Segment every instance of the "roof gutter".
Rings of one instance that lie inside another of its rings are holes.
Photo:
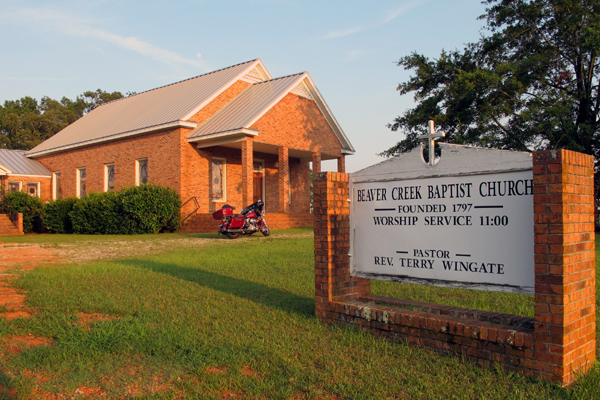
[[[189,143],[195,143],[198,148],[209,147],[242,141],[249,136],[258,136],[259,132],[258,130],[250,128],[236,128],[236,129],[225,131],[202,135],[198,137],[187,138]]]
[[[37,151],[28,151],[25,155],[26,157],[33,158],[67,150],[86,146],[120,139],[132,136],[170,129],[182,128],[193,129],[197,128],[198,123],[191,121],[178,120],[144,128],[110,135],[99,138],[62,146],[56,147],[50,149]]]
[[[250,128],[237,128],[227,131],[217,132],[209,134],[202,135],[197,137],[188,138],[188,142],[192,143],[201,141],[233,136],[243,136],[241,135],[250,136],[256,136],[259,134],[258,130]]]

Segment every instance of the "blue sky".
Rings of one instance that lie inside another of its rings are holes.
[[[274,77],[308,71],[357,152],[347,159],[347,171],[352,172],[384,160],[376,155],[401,140],[400,133],[391,132],[385,125],[414,104],[411,96],[400,97],[396,89],[398,83],[407,79],[410,73],[394,64],[401,57],[415,51],[436,58],[442,49],[453,50],[478,39],[483,22],[477,19],[485,10],[478,0],[344,0],[222,0],[202,1],[63,0],[55,1],[0,0],[0,34],[4,39],[0,51],[0,103],[29,96],[39,99],[44,96],[59,99],[64,96],[72,98],[88,90],[140,92],[260,57]]]

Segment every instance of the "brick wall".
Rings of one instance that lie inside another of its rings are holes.
[[[211,213],[226,204],[234,206],[238,209],[245,207],[251,203],[244,204],[241,184],[242,174],[242,159],[240,150],[218,146],[204,149],[196,149],[205,160],[204,166],[191,175],[194,179],[188,179],[189,185],[182,190],[182,200],[185,201],[193,196],[202,199],[199,213]],[[291,213],[308,213],[310,206],[310,186],[309,167],[308,163],[295,158],[290,158],[289,162],[290,168],[290,179],[292,187],[292,195],[291,202],[288,206]],[[255,152],[252,158],[264,162],[265,195],[263,199],[268,213],[279,213],[279,188],[278,159],[277,155]],[[212,188],[210,182],[212,157],[224,158],[226,162],[226,200],[217,202],[209,200]],[[191,203],[183,211],[184,216],[190,213],[193,209]]]
[[[148,162],[148,179],[150,183],[172,188],[179,192],[180,188],[180,156],[178,139],[181,131],[190,131],[182,129],[177,129],[150,133],[123,139],[88,146],[36,158],[45,167],[52,172],[60,171],[63,197],[76,197],[77,173],[77,168],[86,168],[86,193],[103,192],[105,179],[104,164],[114,163],[115,170],[115,190],[134,185],[136,173],[136,160],[146,158]]]
[[[51,190],[51,177],[21,176],[4,176],[0,178],[0,195],[4,189],[4,191],[8,191],[8,182],[21,182],[21,191],[27,192],[27,183],[38,183],[39,195],[41,201],[44,202],[51,200],[52,195]]]
[[[210,198],[210,187],[209,183],[210,179],[211,157],[213,148],[209,149],[197,149],[195,145],[190,144],[187,139],[188,131],[182,131],[180,138],[180,154],[182,166],[180,172],[181,186],[181,190],[180,194],[184,202],[195,195],[200,202],[200,212],[209,212],[215,208],[211,203]],[[232,85],[189,119],[200,124],[204,122],[251,84],[246,82],[238,81]],[[189,207],[182,211],[187,214],[193,209]]]
[[[314,198],[313,202],[314,224],[315,258],[315,291],[316,313],[317,317],[326,322],[336,321],[334,303],[344,303],[358,299],[362,296],[370,294],[370,280],[352,277],[350,273],[350,261],[348,255],[350,248],[349,201],[348,174],[328,172],[317,175],[313,183]]]
[[[290,184],[292,189],[291,198],[291,204],[289,204],[289,214],[307,214],[310,210],[310,170],[308,162],[298,160],[298,159],[290,158]],[[312,226],[312,216],[310,223],[305,225],[296,225],[299,226]]]
[[[302,214],[274,214],[268,213],[264,216],[270,230],[277,229],[284,229],[293,228],[301,226],[312,226],[313,222],[313,215],[308,213]],[[192,215],[189,219],[185,221],[179,232],[186,233],[217,233],[217,229],[221,221],[213,219],[212,214],[199,213]]]
[[[534,152],[534,188],[536,293],[535,326],[536,369],[545,376],[565,384],[573,382],[576,373],[586,371],[595,360],[596,341],[595,248],[594,217],[594,165],[592,156],[565,150]]]
[[[295,227],[313,226],[313,215],[309,213],[301,214],[291,214],[267,213],[265,216],[268,226],[270,230],[279,229],[285,229]],[[186,233],[217,233],[217,229],[220,223],[220,220],[214,220],[212,214],[200,213],[192,216],[184,222],[183,226],[179,230],[179,232]]]
[[[535,297],[535,318],[530,318],[370,295],[370,281],[350,276],[349,240],[348,174],[323,173],[314,181],[315,273],[316,315],[322,322],[358,326],[380,337],[406,340],[411,344],[437,351],[457,353],[482,365],[496,363],[529,376],[536,376],[565,385],[573,384],[577,375],[590,369],[596,357],[595,270],[593,211],[593,157],[573,152],[561,150],[534,153]]]
[[[314,101],[289,93],[254,124],[252,128],[259,130],[259,135],[255,138],[256,142],[265,143],[313,152],[321,152],[337,157],[341,155],[341,144]]]

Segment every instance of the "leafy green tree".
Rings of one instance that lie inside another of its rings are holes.
[[[19,149],[29,149],[50,137],[77,119],[74,113],[67,109],[60,103],[47,97],[42,98],[40,102],[30,97],[26,97],[15,101],[5,101],[4,107],[0,106],[0,147],[4,148]]]
[[[95,91],[86,91],[81,95],[77,97],[77,101],[81,102],[83,106],[81,113],[76,114],[80,117],[86,114],[102,104],[110,102],[124,97],[122,93],[117,91],[111,93],[103,91],[100,88]]]
[[[467,44],[463,50],[443,51],[437,59],[432,60],[416,52],[400,59],[398,65],[415,72],[408,81],[399,84],[398,90],[402,95],[414,93],[415,107],[398,116],[390,126],[391,130],[402,132],[406,137],[381,155],[389,156],[408,151],[417,145],[417,136],[426,132],[428,119],[434,119],[436,125],[447,132],[446,140],[453,143],[521,150],[563,148],[591,154],[598,160],[600,149],[599,113],[600,103],[598,56],[600,52],[600,0],[485,0],[486,14],[480,18],[486,21],[485,30],[478,42]]]
[[[15,101],[5,101],[3,106],[0,106],[0,148],[28,150],[57,133],[76,120],[100,105],[124,97],[120,92],[106,92],[99,89],[95,91],[88,91],[77,97],[75,102],[63,96],[60,102],[44,96],[39,102],[35,99],[27,96]]]

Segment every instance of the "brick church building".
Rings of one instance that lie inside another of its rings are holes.
[[[68,197],[82,197],[89,193],[116,190],[129,186],[147,183],[170,187],[177,191],[185,204],[182,208],[183,231],[215,231],[215,224],[210,213],[227,203],[241,209],[259,198],[265,201],[268,222],[272,229],[311,224],[309,162],[315,172],[320,172],[321,160],[337,160],[337,171],[345,172],[345,156],[355,153],[353,148],[307,72],[273,79],[260,58],[101,105],[41,144],[24,154],[27,158],[38,162],[51,174],[51,178],[40,185],[51,185],[48,189],[40,188],[39,193],[49,193],[52,199]]]

